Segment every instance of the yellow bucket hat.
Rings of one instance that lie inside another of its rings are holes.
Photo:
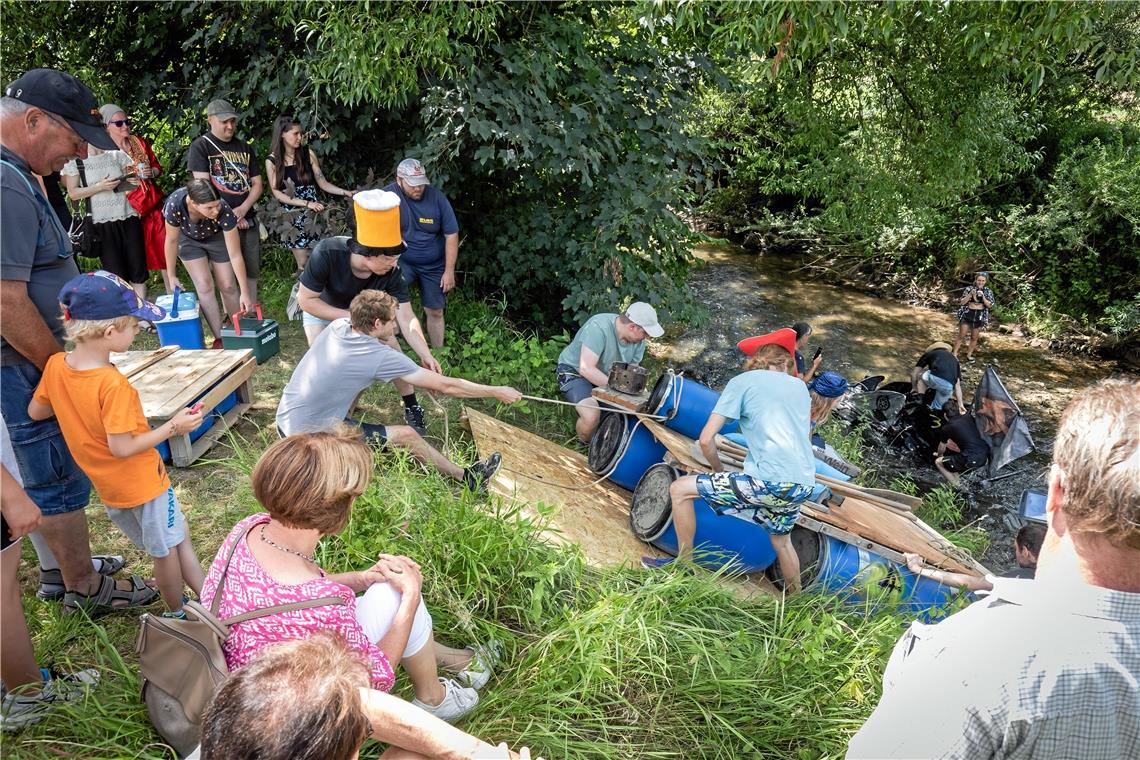
[[[355,194],[353,198],[356,223],[353,252],[366,256],[400,256],[405,248],[402,238],[400,224],[400,200],[398,195],[392,192],[377,189],[364,191]]]

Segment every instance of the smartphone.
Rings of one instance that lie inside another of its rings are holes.
[[[1047,493],[1045,489],[1028,489],[1022,492],[1019,513],[1024,519],[1041,523],[1046,523],[1046,509]]]
[[[113,192],[120,193],[128,192],[134,189],[138,185],[132,184],[133,176],[125,175],[115,178],[119,183],[113,188]]]
[[[820,357],[822,353],[822,349],[820,346],[815,352],[812,358],[812,361],[814,361]]]

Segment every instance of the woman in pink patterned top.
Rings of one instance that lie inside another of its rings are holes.
[[[247,664],[262,648],[307,637],[319,630],[333,631],[362,654],[369,666],[373,688],[388,692],[394,684],[393,662],[400,662],[412,681],[416,705],[443,720],[453,720],[473,709],[479,700],[476,690],[488,681],[494,657],[492,646],[455,650],[434,642],[431,619],[420,596],[422,578],[419,565],[406,557],[381,554],[377,563],[367,570],[327,575],[312,557],[322,536],[340,532],[348,522],[353,501],[368,487],[373,467],[373,454],[356,431],[340,430],[291,436],[272,444],[263,455],[252,473],[253,493],[265,511],[245,518],[235,526],[217,553],[202,588],[202,603],[209,607],[221,584],[220,617],[225,618],[274,605],[337,596],[341,602],[266,616],[235,624],[223,649],[231,670]],[[439,666],[457,672],[455,679],[438,676]],[[239,542],[226,571],[225,560],[235,542]]]

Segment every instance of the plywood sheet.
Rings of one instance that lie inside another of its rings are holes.
[[[944,569],[976,575],[984,575],[984,569],[976,563],[968,563],[946,552],[953,552],[948,541],[928,526],[870,501],[854,496],[847,496],[841,506],[832,506],[826,511],[806,504],[802,511],[805,515],[899,552],[911,552],[919,554],[929,563]],[[707,466],[703,465],[692,456],[693,440],[652,421],[645,421],[647,426],[683,468],[693,472],[707,471]]]
[[[552,522],[561,534],[551,533],[550,539],[580,545],[588,560],[595,565],[636,565],[644,555],[664,556],[652,547],[635,538],[629,528],[630,492],[606,480],[597,483],[598,476],[589,469],[583,455],[472,409],[467,409],[466,413],[481,458],[499,451],[504,462],[491,485],[493,492],[514,500],[527,508],[540,503],[559,508]]]

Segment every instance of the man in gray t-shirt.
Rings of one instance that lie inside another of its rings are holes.
[[[497,453],[466,468],[456,465],[429,444],[411,426],[364,423],[348,416],[359,394],[375,382],[401,379],[413,386],[465,398],[489,397],[508,404],[519,400],[522,394],[508,386],[488,386],[450,377],[420,367],[385,342],[395,334],[397,301],[386,292],[366,289],[353,299],[349,308],[350,317],[333,320],[320,334],[299,363],[282,394],[276,418],[279,433],[284,436],[324,430],[343,422],[360,428],[364,437],[377,444],[387,443],[409,449],[417,459],[431,464],[447,476],[462,481],[473,490],[488,481],[498,467],[501,456]]]

